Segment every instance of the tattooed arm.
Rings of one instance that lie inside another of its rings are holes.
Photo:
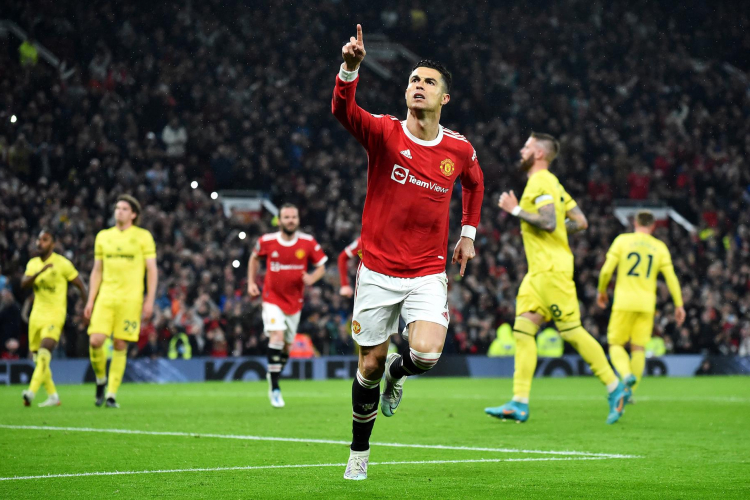
[[[556,228],[556,216],[554,204],[552,203],[539,207],[539,214],[530,213],[520,209],[517,199],[513,191],[502,193],[498,205],[502,209],[538,228],[548,232],[553,232]]]
[[[588,226],[588,222],[580,207],[576,206],[566,212],[566,218],[565,224],[568,234],[571,234],[585,230]]]

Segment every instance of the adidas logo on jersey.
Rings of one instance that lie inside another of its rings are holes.
[[[273,251],[271,255],[272,258],[278,258],[279,256],[279,255],[277,251]]]
[[[407,149],[399,153],[409,159],[412,159],[412,156],[409,149]]]

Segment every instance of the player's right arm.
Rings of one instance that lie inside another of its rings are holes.
[[[260,257],[265,254],[262,243],[263,237],[261,236],[257,241],[248,263],[248,294],[252,297],[256,297],[260,295],[260,290],[256,283],[257,276],[260,266]]]
[[[29,287],[33,285],[37,277],[49,268],[53,267],[53,263],[49,263],[44,266],[38,272],[31,274],[30,273],[28,266],[27,267],[26,273],[23,277],[21,283],[21,288],[24,289]]]
[[[88,300],[84,310],[84,315],[85,319],[89,320],[93,311],[94,303],[98,294],[102,279],[103,263],[101,259],[95,259],[94,265],[90,276]]]
[[[378,145],[383,134],[384,123],[391,120],[382,116],[374,116],[357,105],[355,98],[359,67],[366,54],[364,47],[362,29],[361,25],[357,25],[357,38],[351,37],[349,42],[342,47],[342,56],[344,60],[337,77],[332,99],[332,112],[337,119],[344,127],[351,134],[369,151]]]
[[[596,301],[598,306],[603,309],[606,308],[609,299],[607,291],[608,286],[615,269],[618,266],[620,258],[620,252],[617,238],[615,240],[607,253],[607,256],[605,262],[600,272],[598,286],[598,293]]]
[[[521,209],[516,196],[513,190],[509,192],[505,192],[501,194],[498,204],[499,207],[517,217],[538,228],[548,232],[554,232],[557,226],[555,207],[553,200],[543,205],[538,208],[538,213],[534,214]]]
[[[103,264],[103,258],[104,254],[103,249],[102,234],[100,231],[95,240],[95,259],[93,268],[90,275],[89,290],[87,303],[84,309],[84,317],[86,320],[90,320],[96,298],[97,297],[102,280]]]

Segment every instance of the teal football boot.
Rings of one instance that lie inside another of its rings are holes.
[[[519,423],[522,423],[528,420],[529,416],[529,408],[528,404],[512,401],[501,406],[485,408],[485,413],[491,416],[505,420],[513,420]]]

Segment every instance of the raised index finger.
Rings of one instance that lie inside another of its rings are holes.
[[[363,33],[362,29],[361,24],[357,24],[357,40],[359,43],[363,43]]]

